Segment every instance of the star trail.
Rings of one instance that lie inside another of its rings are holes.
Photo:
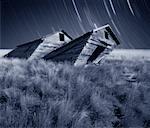
[[[112,2],[112,0],[109,0],[113,13],[116,15],[116,12]]]
[[[133,15],[135,15],[131,5],[130,2],[130,0],[127,0],[128,5],[130,10]]]
[[[150,0],[1,0],[1,35],[0,48],[13,48],[17,45],[31,41],[39,38],[48,34],[53,33],[57,31],[64,30],[68,33],[74,38],[75,38],[95,28],[109,23],[121,42],[120,48],[150,48],[150,30],[149,32],[150,24]]]
[[[78,10],[74,0],[72,0],[72,2],[74,6],[75,11],[80,21],[82,21]]]

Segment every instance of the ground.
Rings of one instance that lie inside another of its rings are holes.
[[[21,128],[25,127],[48,128],[98,128],[134,127],[146,128],[150,127],[150,62],[146,60],[135,60],[121,59],[117,60],[107,59],[97,66],[93,65],[82,67],[75,67],[66,63],[57,64],[59,63],[46,62],[42,60],[36,61],[30,61],[14,59],[0,59],[0,127],[10,127]]]

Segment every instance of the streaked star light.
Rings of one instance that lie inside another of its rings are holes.
[[[1,34],[0,48],[14,48],[16,45],[28,42],[46,35],[47,34],[54,33],[63,29],[68,33],[74,38],[75,38],[95,28],[95,27],[99,27],[108,23],[110,24],[113,30],[121,41],[121,48],[150,48],[150,30],[149,32],[150,24],[150,0],[1,0]]]

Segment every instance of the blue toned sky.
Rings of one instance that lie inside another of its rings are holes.
[[[97,26],[101,26],[109,23],[120,40],[121,42],[120,48],[150,48],[150,0],[1,0],[1,35],[0,48],[13,48],[17,45],[31,41],[46,35],[47,34],[52,33],[56,31],[64,30],[68,33],[74,38],[78,37],[80,35],[93,29],[95,25]]]

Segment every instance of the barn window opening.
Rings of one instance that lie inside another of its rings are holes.
[[[64,41],[65,39],[64,34],[60,33],[59,32],[59,37],[60,41]]]
[[[108,39],[109,39],[108,31],[107,33],[105,30],[105,38]]]

